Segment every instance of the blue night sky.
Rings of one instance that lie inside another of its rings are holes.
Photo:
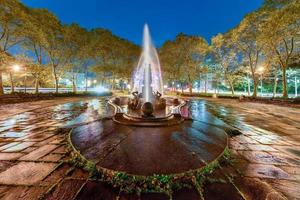
[[[59,17],[63,23],[69,23],[76,22],[87,29],[98,27],[109,29],[115,34],[123,38],[125,38],[139,45],[142,39],[142,31],[144,23],[148,22],[154,43],[158,46],[162,45],[167,40],[174,39],[177,34],[181,32],[193,35],[200,35],[204,37],[209,41],[211,37],[220,32],[225,32],[237,25],[244,15],[256,9],[262,5],[264,0],[186,0],[181,2],[173,0],[153,0],[151,1],[139,0],[51,0],[22,0],[22,2],[31,7],[47,8]]]

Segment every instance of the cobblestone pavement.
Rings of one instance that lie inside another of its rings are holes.
[[[81,99],[61,98],[63,99],[19,104],[0,107],[0,199],[7,199],[137,199],[167,199],[164,194],[143,194],[139,196],[123,194],[117,189],[98,181],[90,180],[87,173],[80,169],[72,166],[63,161],[69,159],[66,142],[67,128],[79,124],[98,119],[111,114],[106,104],[105,98],[95,99]],[[230,139],[230,147],[232,151],[232,165],[223,169],[217,169],[214,173],[215,180],[205,185],[203,195],[205,199],[279,199],[284,196],[289,199],[300,199],[300,115],[299,109],[252,103],[239,103],[233,100],[220,100],[200,100],[195,102],[193,107],[196,111],[195,119],[200,121],[206,117],[206,111],[241,130],[243,134]],[[199,199],[199,195],[195,190],[186,188],[173,193],[174,199]],[[233,180],[229,177],[238,177]]]

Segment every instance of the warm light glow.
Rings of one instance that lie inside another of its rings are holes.
[[[93,80],[93,83],[97,83],[97,80]]]
[[[127,86],[127,90],[128,88],[130,91],[131,87],[129,83]]]
[[[16,71],[20,71],[20,66],[16,64],[12,66],[13,71],[18,72]]]
[[[264,67],[262,66],[260,66],[257,71],[260,73],[263,73],[264,69]]]
[[[91,90],[97,93],[109,92],[107,91],[110,91],[106,88],[100,85],[97,86],[93,89]]]
[[[166,85],[164,85],[165,90],[168,86]]]
[[[88,80],[87,83],[88,87],[92,86],[91,85],[91,80]]]

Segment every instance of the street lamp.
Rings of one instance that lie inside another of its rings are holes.
[[[9,71],[11,86],[11,93],[14,93],[14,83],[13,76],[13,72],[18,72],[20,70],[20,66],[17,64],[13,64],[11,68],[13,68]]]
[[[92,80],[88,80],[87,82],[87,86],[90,87],[92,82],[90,81]]]
[[[21,69],[20,65],[16,64],[12,66],[13,71],[17,72],[20,71],[20,67]]]

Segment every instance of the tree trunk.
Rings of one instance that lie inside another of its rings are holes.
[[[14,85],[13,76],[11,72],[9,72],[10,79],[11,89],[11,93],[14,93],[15,92],[14,87]]]
[[[227,73],[225,76],[229,84],[231,91],[233,97],[235,94],[233,82],[230,77],[230,75],[229,77]]]
[[[55,76],[55,93],[58,93],[58,78],[59,77]]]
[[[35,94],[38,94],[39,92],[39,80],[38,76],[35,80]]]
[[[283,77],[283,83],[282,81],[283,85],[283,97],[286,98],[288,97],[287,86],[286,71],[286,67],[282,67]]]
[[[277,89],[277,73],[275,73],[274,81],[273,92],[273,98],[276,97]]]
[[[88,88],[88,72],[86,67],[85,72],[85,92],[87,92]]]
[[[248,91],[248,95],[249,97],[251,93],[250,80],[248,75],[247,74],[247,79]]]
[[[0,95],[3,95],[4,93],[3,84],[2,75],[2,71],[0,71]]]
[[[208,77],[206,73],[205,82],[205,95],[207,92],[207,87]]]
[[[181,93],[183,94],[184,93],[183,84],[181,82]]]
[[[72,80],[72,87],[73,93],[76,93],[77,92],[76,81],[75,76],[73,73]]]
[[[252,97],[256,98],[257,96],[257,90],[258,82],[255,78],[253,81],[253,92]]]
[[[232,95],[233,97],[235,94],[234,87],[232,81],[229,81],[230,86]]]
[[[56,65],[53,64],[52,66],[54,81],[55,81],[54,85],[55,83],[55,93],[58,93],[58,78],[56,72]]]
[[[191,96],[192,94],[192,83],[189,83],[189,92]]]

